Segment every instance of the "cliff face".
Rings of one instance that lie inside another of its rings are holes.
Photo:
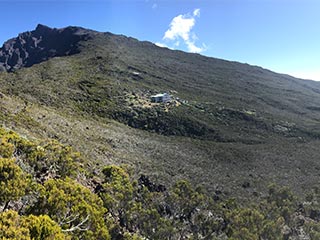
[[[12,71],[24,67],[29,67],[36,64],[57,56],[63,56],[72,55],[80,52],[79,46],[79,42],[83,40],[88,40],[94,32],[77,27],[69,27],[60,29],[52,28],[39,24],[34,31],[21,33],[18,37],[9,40],[3,44],[2,48],[0,48],[0,71]]]

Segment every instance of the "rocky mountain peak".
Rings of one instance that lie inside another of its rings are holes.
[[[36,31],[38,32],[41,31],[39,32],[44,31],[52,31],[53,29],[47,26],[42,24],[38,24],[35,30]]]
[[[72,55],[80,52],[79,46],[79,42],[90,39],[92,37],[93,31],[88,30],[78,27],[68,27],[59,29],[55,28],[51,28],[42,24],[38,24],[35,30],[21,33],[15,38],[13,38],[4,43],[0,50],[0,71],[12,71],[24,67],[29,67],[36,64],[57,56],[63,56]]]

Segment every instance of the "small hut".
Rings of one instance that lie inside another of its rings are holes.
[[[170,101],[171,101],[171,96],[167,93],[163,93],[159,94],[151,96],[151,102],[158,103],[166,103]]]

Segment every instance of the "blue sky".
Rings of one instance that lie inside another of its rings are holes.
[[[31,0],[0,0],[1,5],[0,38],[1,43],[21,32],[34,29],[38,23],[58,28],[70,25],[81,26],[104,32],[108,31],[150,41],[159,45],[181,50],[195,52],[208,56],[257,65],[279,72],[310,79],[320,80],[320,0],[314,0]]]

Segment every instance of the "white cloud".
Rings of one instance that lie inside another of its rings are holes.
[[[193,13],[194,16],[200,17],[200,9],[195,9]]]
[[[193,27],[195,23],[195,19],[193,18],[184,18],[186,17],[182,15],[178,15],[180,16],[175,17],[170,24],[170,29],[167,30],[163,38],[165,40],[175,40],[179,38],[180,37],[185,41],[189,40],[190,34],[190,32]]]
[[[186,43],[188,48],[190,52],[195,53],[200,53],[206,50],[206,45],[205,47],[204,43],[202,47],[198,47],[192,42],[188,42]]]
[[[180,44],[179,40],[181,40],[182,39],[186,46],[189,52],[195,53],[199,53],[204,51],[205,49],[205,44],[201,47],[196,46],[196,43],[195,43],[198,39],[196,35],[192,30],[195,25],[196,21],[196,17],[200,17],[200,9],[196,9],[193,11],[193,15],[188,14],[175,16],[170,24],[170,28],[165,32],[163,39],[165,41],[174,41],[174,46],[179,46]]]

